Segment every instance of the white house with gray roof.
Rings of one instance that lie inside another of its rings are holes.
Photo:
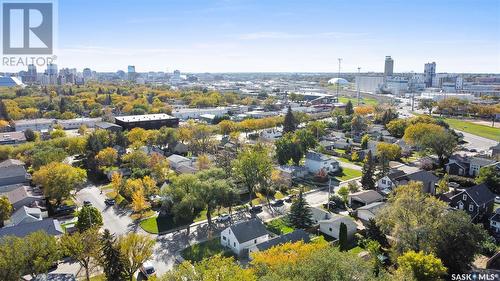
[[[306,153],[305,165],[309,172],[315,174],[322,170],[328,173],[332,173],[338,171],[340,166],[338,161],[326,155],[316,152],[310,151]]]
[[[220,241],[222,246],[227,247],[232,250],[235,254],[240,255],[245,254],[248,250],[248,249],[268,240],[269,240],[269,234],[266,228],[260,219],[256,218],[250,220],[242,222],[232,225],[221,232]]]
[[[319,221],[319,231],[334,238],[339,239],[340,226],[342,222],[347,226],[347,235],[348,239],[352,239],[357,230],[357,225],[352,218],[346,216],[334,214],[331,218],[324,220]]]

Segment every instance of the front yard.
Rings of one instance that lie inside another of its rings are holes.
[[[157,234],[161,233],[180,227],[186,226],[193,222],[175,222],[172,216],[155,216],[143,220],[139,223],[140,227],[145,231],[152,234]]]
[[[360,170],[351,169],[349,168],[343,167],[342,170],[343,171],[338,174],[340,175],[336,175],[336,178],[341,181],[344,181],[359,177],[361,177],[362,173]]]
[[[216,238],[192,245],[185,249],[181,251],[181,256],[185,259],[193,262],[197,262],[209,257],[219,254],[229,257],[234,255],[231,251],[223,247],[220,243],[220,238],[218,237]]]

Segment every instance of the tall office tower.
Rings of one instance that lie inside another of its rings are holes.
[[[430,63],[426,63],[424,66],[424,77],[425,87],[427,87],[428,88],[433,86],[433,83],[436,77],[436,63],[434,62]]]
[[[46,72],[47,78],[47,83],[51,85],[55,84],[57,83],[58,71],[57,65],[55,64],[49,63],[51,64],[47,64],[47,68]]]
[[[26,82],[31,83],[32,83],[36,82],[37,78],[37,70],[35,65],[33,64],[29,64],[28,66],[28,70],[26,76]]]
[[[393,76],[393,74],[394,60],[390,57],[392,56],[386,56],[385,59],[384,76],[385,77]]]
[[[92,72],[90,68],[84,68],[82,74],[84,81],[87,81],[92,79]]]
[[[181,76],[180,78],[181,72],[178,70],[174,70],[173,74],[170,80],[170,83],[174,85],[179,84],[181,80]]]
[[[132,81],[136,79],[137,74],[135,70],[135,66],[129,65],[127,69],[128,71],[128,80],[131,80]]]

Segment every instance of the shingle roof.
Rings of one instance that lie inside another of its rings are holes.
[[[338,224],[343,223],[347,226],[353,228],[357,228],[357,225],[352,218],[346,216],[340,215],[334,215],[332,218],[325,220],[320,221],[319,223],[325,223],[337,225]]]
[[[373,190],[363,190],[365,191],[360,191],[355,193],[349,194],[348,197],[352,198],[356,198],[364,202],[366,202],[370,203],[378,201],[383,200],[384,197],[379,193]]]
[[[391,170],[387,175],[388,178],[392,180],[391,181],[395,180],[397,178],[402,176],[406,174],[404,171],[398,170]]]
[[[26,176],[26,171],[24,167],[24,163],[21,161],[14,159],[9,159],[0,163],[0,179],[5,178],[11,178],[23,176]],[[0,180],[0,185],[1,187],[2,183]]]
[[[58,220],[50,219],[45,219],[40,221],[9,227],[4,227],[0,229],[0,237],[8,235],[11,235],[19,237],[23,237],[33,232],[41,230],[45,231],[48,235],[60,235],[64,233],[64,232]]]
[[[418,181],[420,181],[425,183],[432,182],[436,182],[440,179],[430,172],[423,170],[412,173],[404,175],[397,178],[395,179],[398,180]]]
[[[0,163],[0,168],[16,166],[24,166],[24,162],[21,161],[16,159],[8,159]]]
[[[230,226],[230,229],[240,244],[262,236],[268,234],[267,230],[264,225],[259,219],[255,218],[247,221],[241,222],[237,224]]]
[[[476,185],[472,187],[465,189],[464,192],[465,192],[479,205],[484,204],[482,203],[487,203],[494,200],[495,196],[490,190],[486,184],[482,183],[483,184]]]
[[[499,222],[500,224],[500,214],[496,213],[489,219],[492,221]]]
[[[75,275],[74,274],[58,273],[51,273],[47,274],[42,274],[38,275],[35,279],[32,280],[36,281],[76,281]]]
[[[306,158],[308,159],[316,161],[325,161],[333,159],[323,154],[311,151],[309,151],[308,153],[307,151]]]
[[[491,159],[482,158],[478,157],[472,157],[470,160],[471,164],[473,163],[482,166],[486,166],[495,163],[495,161]]]
[[[299,229],[290,233],[282,235],[261,243],[257,244],[256,247],[261,251],[263,251],[275,246],[290,242],[292,243],[294,242],[303,241],[307,243],[311,240],[308,233],[303,230]]]
[[[366,210],[372,212],[374,214],[381,208],[385,205],[385,202],[374,202],[369,204],[358,208],[357,211],[362,210]]]

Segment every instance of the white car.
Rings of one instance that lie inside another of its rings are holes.
[[[227,214],[223,214],[219,215],[216,219],[216,222],[220,223],[224,223],[229,221],[231,220],[231,216]]]
[[[147,278],[152,277],[150,276],[156,275],[156,272],[154,267],[151,262],[147,261],[143,263],[143,264],[140,268],[140,272]]]
[[[496,196],[494,200],[494,202],[500,204],[500,196]]]

